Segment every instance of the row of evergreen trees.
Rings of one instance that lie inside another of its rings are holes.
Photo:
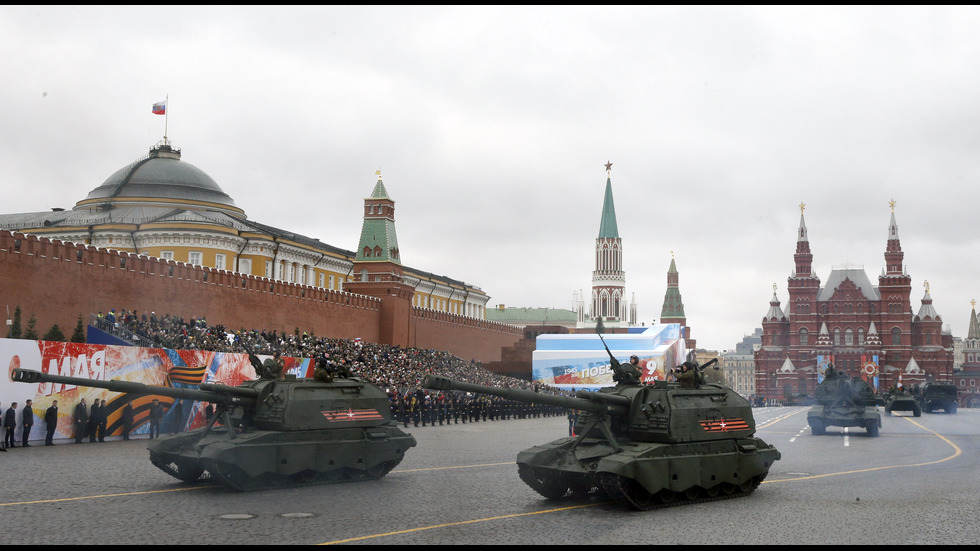
[[[33,340],[56,341],[65,342],[66,338],[63,332],[56,323],[41,337],[36,330],[36,320],[33,313],[27,324],[26,330],[22,330],[21,321],[21,307],[17,306],[7,334],[7,338]],[[76,326],[69,342],[78,343],[86,343],[85,328],[83,321],[83,317],[79,314]]]

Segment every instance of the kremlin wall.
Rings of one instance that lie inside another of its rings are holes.
[[[410,306],[409,300],[398,296],[379,298],[273,280],[210,268],[70,243],[0,230],[0,287],[11,310],[20,305],[25,320],[34,317],[41,334],[54,324],[69,332],[80,316],[86,321],[89,315],[118,307],[149,312],[169,313],[187,318],[203,316],[230,329],[264,329],[291,332],[296,328],[322,337],[350,339],[359,338],[369,342],[381,342],[383,303],[401,302],[406,330],[404,341],[387,344],[449,351],[462,359],[492,362],[501,360],[501,348],[514,345],[522,336],[522,330],[513,326]]]

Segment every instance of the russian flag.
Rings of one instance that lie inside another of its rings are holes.
[[[166,113],[166,101],[162,101],[153,104],[152,109],[152,114],[163,115]]]

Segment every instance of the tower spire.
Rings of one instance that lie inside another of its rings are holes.
[[[971,312],[967,339],[980,339],[980,320],[977,315],[975,308],[976,300],[971,300]]]
[[[606,322],[629,324],[625,292],[625,273],[623,269],[623,251],[622,240],[619,236],[611,184],[611,169],[612,163],[607,161],[605,165],[607,176],[599,230],[595,246],[595,267],[592,278],[593,284],[590,317],[595,320],[600,318]]]

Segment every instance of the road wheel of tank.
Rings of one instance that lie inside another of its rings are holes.
[[[708,497],[713,498],[718,496],[721,490],[720,485],[716,485],[705,489],[705,495]]]
[[[583,498],[600,489],[600,486],[595,483],[593,479],[581,477],[583,478],[569,479],[568,482],[568,487],[571,494],[577,498]]]
[[[519,476],[524,483],[543,496],[548,499],[558,499],[564,496],[568,490],[568,486],[559,473],[543,469],[536,468],[525,464],[519,464]]]
[[[874,419],[867,422],[866,428],[868,436],[875,437],[879,436],[879,428],[877,423]]]
[[[151,463],[172,476],[185,482],[192,482],[198,480],[204,472],[204,468],[197,461],[183,461],[178,458],[168,461],[160,454],[151,452],[150,457]]]
[[[738,490],[743,493],[750,493],[757,485],[754,479],[749,479],[744,482],[738,486]]]
[[[678,494],[677,493],[666,488],[665,488],[656,493],[656,497],[662,504],[666,505],[674,502]],[[642,491],[646,493],[646,490],[641,487]],[[640,486],[639,483],[634,483],[638,486]]]
[[[599,480],[605,493],[621,505],[639,510],[648,510],[658,506],[653,497],[659,496],[658,502],[665,503],[664,498],[672,500],[673,492],[661,496],[649,493],[643,486],[636,481],[616,474],[603,472],[599,474]]]
[[[366,477],[373,480],[377,480],[382,478],[389,472],[391,471],[398,462],[396,461],[386,461],[369,468],[365,472]]]
[[[737,491],[737,486],[731,483],[725,482],[720,485],[721,491],[724,495],[728,496],[733,494]]]
[[[700,488],[696,486],[692,486],[683,492],[683,496],[686,500],[691,501],[698,499],[701,493]]]
[[[302,484],[309,484],[317,480],[318,476],[317,470],[308,469],[292,475],[291,479],[296,482]]]

